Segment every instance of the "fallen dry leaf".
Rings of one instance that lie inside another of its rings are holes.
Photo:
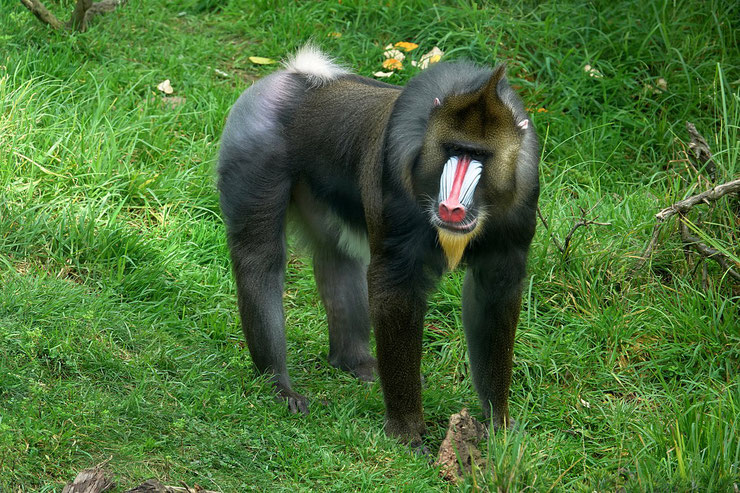
[[[277,63],[277,61],[269,58],[263,57],[253,56],[248,57],[248,58],[252,63],[260,65],[266,65],[273,64]]]
[[[398,60],[394,58],[391,58],[384,60],[382,66],[386,69],[395,70],[399,70],[403,69],[403,64]]]
[[[589,64],[584,65],[584,71],[594,78],[602,78],[603,74]]]
[[[157,85],[157,89],[162,92],[168,95],[173,94],[174,91],[171,85],[171,83],[169,79],[167,79]]]
[[[649,83],[644,85],[645,91],[654,94],[659,94],[667,91],[667,81],[662,77],[656,80],[655,85],[649,84]]]
[[[413,43],[409,42],[398,42],[393,45],[396,49],[397,48],[401,49],[406,52],[409,52],[417,48],[418,48],[418,44]]]
[[[412,66],[417,66],[422,70],[427,68],[431,64],[436,63],[440,61],[444,54],[439,48],[435,46],[432,50],[422,56],[418,63],[412,62]]]
[[[393,72],[384,72],[380,71],[373,73],[374,74],[372,75],[378,78],[386,78],[391,76],[395,73]]]
[[[342,35],[342,33],[338,32],[331,32],[327,34],[327,37],[338,38],[340,38]]]
[[[393,48],[393,45],[389,45],[385,47],[386,51],[384,53],[384,57],[387,59],[393,59],[397,60],[401,62],[405,59],[405,55],[399,50]]]

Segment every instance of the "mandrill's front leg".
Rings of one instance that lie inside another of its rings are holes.
[[[508,397],[511,380],[514,339],[521,303],[521,283],[525,274],[526,250],[513,249],[507,253],[488,254],[483,258],[471,259],[464,281],[462,317],[466,336],[473,382],[479,396],[485,417],[492,420],[494,428],[512,425],[508,411]]]
[[[376,340],[378,370],[386,408],[385,430],[388,435],[396,437],[415,447],[421,446],[421,436],[425,431],[421,398],[421,366],[423,320],[426,309],[425,295],[412,288],[411,284],[394,282],[388,274],[390,262],[380,258],[373,258],[368,271],[369,296],[371,314]]]

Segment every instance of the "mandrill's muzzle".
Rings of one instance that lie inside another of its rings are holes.
[[[482,171],[482,163],[466,155],[451,157],[445,165],[440,179],[439,204],[438,212],[440,219],[446,223],[454,225],[463,221],[472,204],[475,189],[480,179]]]

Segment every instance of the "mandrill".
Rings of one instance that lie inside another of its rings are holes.
[[[218,169],[218,186],[236,283],[241,324],[257,371],[269,376],[278,397],[284,399],[292,412],[308,412],[308,399],[293,390],[287,369],[283,300],[287,220],[295,222],[312,248],[315,279],[328,316],[329,363],[369,382],[378,373],[386,405],[385,432],[408,443],[419,444],[425,429],[421,396],[422,335],[427,295],[444,272],[462,263],[467,266],[462,293],[462,318],[467,341],[472,377],[485,416],[496,427],[509,425],[508,398],[512,369],[512,354],[528,251],[535,230],[538,193],[538,139],[524,107],[506,80],[504,66],[489,69],[462,62],[437,63],[400,87],[352,74],[330,60],[314,47],[306,46],[287,62],[285,69],[261,79],[243,93],[230,111],[222,136]],[[369,349],[371,324],[376,338],[377,364]]]

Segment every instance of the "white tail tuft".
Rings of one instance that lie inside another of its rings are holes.
[[[314,86],[320,86],[342,75],[348,73],[345,69],[333,62],[328,56],[324,54],[316,47],[308,43],[298,51],[294,56],[290,57],[285,65],[288,72],[301,74],[307,77],[308,81]]]

